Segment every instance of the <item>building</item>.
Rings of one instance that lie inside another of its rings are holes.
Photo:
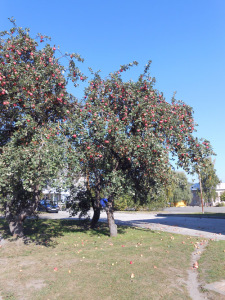
[[[47,188],[42,191],[43,194],[45,199],[49,199],[50,200],[54,202],[52,203],[57,203],[57,204],[61,203],[65,203],[66,202],[68,197],[70,196],[70,192],[66,190],[59,189],[47,187]]]
[[[201,204],[201,199],[199,195],[200,188],[200,184],[198,183],[196,183],[191,186],[192,198],[192,200],[190,205],[193,206],[200,206]],[[223,192],[225,192],[225,183],[221,183],[216,186],[216,192],[217,196],[215,200],[213,199],[212,198],[211,204],[214,206],[221,202],[220,197]],[[204,203],[204,198],[203,201]]]
[[[46,188],[42,190],[42,192],[44,196],[45,199],[49,199],[50,200],[54,203],[60,205],[62,205],[66,203],[70,195],[70,190],[65,190],[61,188],[52,188],[51,186],[47,186]],[[83,188],[85,184],[86,178],[81,176],[81,177],[76,178],[74,181],[74,186],[78,188]]]
[[[217,196],[215,200],[216,202],[220,203],[221,202],[220,197],[223,192],[225,192],[225,183],[221,183],[217,185],[216,190]]]

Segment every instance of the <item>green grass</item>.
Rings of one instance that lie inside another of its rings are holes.
[[[190,299],[188,293],[185,282],[187,278],[187,271],[190,267],[190,258],[196,242],[201,239],[191,237],[136,228],[131,228],[123,226],[118,227],[118,235],[115,239],[108,236],[108,229],[105,224],[100,224],[96,230],[89,230],[87,224],[72,220],[42,220],[34,221],[30,220],[26,222],[25,231],[29,238],[25,244],[12,239],[8,234],[4,220],[0,220],[0,230],[5,232],[4,237],[7,241],[4,246],[0,248],[0,262],[1,268],[0,277],[1,295],[4,299],[30,299],[34,300],[51,299],[88,299],[167,299]],[[135,278],[130,278],[133,273]]]
[[[210,283],[225,280],[225,241],[209,241],[209,243],[206,249],[201,256],[199,263],[199,266],[200,278],[203,282]]]

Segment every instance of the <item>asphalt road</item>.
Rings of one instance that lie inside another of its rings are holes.
[[[115,212],[114,214],[115,222],[120,225],[126,225],[140,227],[152,230],[163,231],[191,236],[197,236],[203,238],[207,238],[215,240],[225,240],[225,219],[217,219],[201,217],[187,216],[183,215],[186,213],[201,212],[201,207],[187,207],[185,208],[168,208],[163,211],[163,215],[161,214],[156,214],[145,212]],[[61,211],[57,214],[41,214],[39,218],[60,219],[79,219],[75,217],[70,218],[68,212]],[[210,208],[205,208],[205,212],[225,213],[225,208],[217,208],[214,207]],[[107,217],[105,212],[102,212],[100,218],[100,222],[107,222]],[[92,213],[90,210],[89,216],[92,217]]]

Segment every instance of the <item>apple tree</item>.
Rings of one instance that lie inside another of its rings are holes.
[[[71,124],[70,133],[73,149],[80,154],[80,163],[88,177],[88,185],[94,192],[94,210],[93,227],[100,214],[100,199],[103,194],[108,200],[106,210],[111,236],[116,235],[117,231],[113,216],[114,198],[127,189],[132,191],[135,198],[142,202],[146,201],[149,191],[158,192],[169,183],[171,173],[170,157],[177,157],[177,165],[182,167],[186,170],[191,170],[192,156],[196,154],[189,149],[196,143],[193,134],[195,127],[192,108],[181,101],[176,101],[174,96],[171,103],[167,102],[162,94],[154,86],[154,78],[151,78],[149,73],[150,61],[146,66],[144,72],[139,77],[137,81],[124,82],[121,75],[137,62],[127,65],[121,66],[120,70],[110,74],[105,80],[97,73],[86,90],[83,105],[74,119],[75,125]]]
[[[63,153],[62,149],[63,137],[61,133],[61,124],[67,120],[71,104],[75,100],[67,92],[66,87],[68,80],[72,79],[75,83],[82,76],[74,61],[82,59],[75,53],[63,55],[68,61],[68,68],[61,64],[55,53],[59,50],[47,43],[48,38],[39,34],[36,40],[31,37],[28,29],[24,29],[17,26],[14,20],[11,20],[13,27],[8,31],[0,32],[0,175],[0,200],[12,234],[23,236],[23,223],[27,216],[33,215],[37,206],[42,188],[46,185],[47,180],[54,178],[63,167],[62,162]]]

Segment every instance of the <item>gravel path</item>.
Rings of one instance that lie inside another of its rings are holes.
[[[202,253],[207,245],[207,240],[204,240],[206,241],[199,242],[195,250],[192,254],[191,259],[191,266],[189,270],[188,271],[188,279],[186,283],[190,296],[193,300],[202,300],[207,299],[207,296],[206,296],[200,292],[200,284],[198,281],[198,271],[197,273],[198,267],[198,260],[199,260]]]

